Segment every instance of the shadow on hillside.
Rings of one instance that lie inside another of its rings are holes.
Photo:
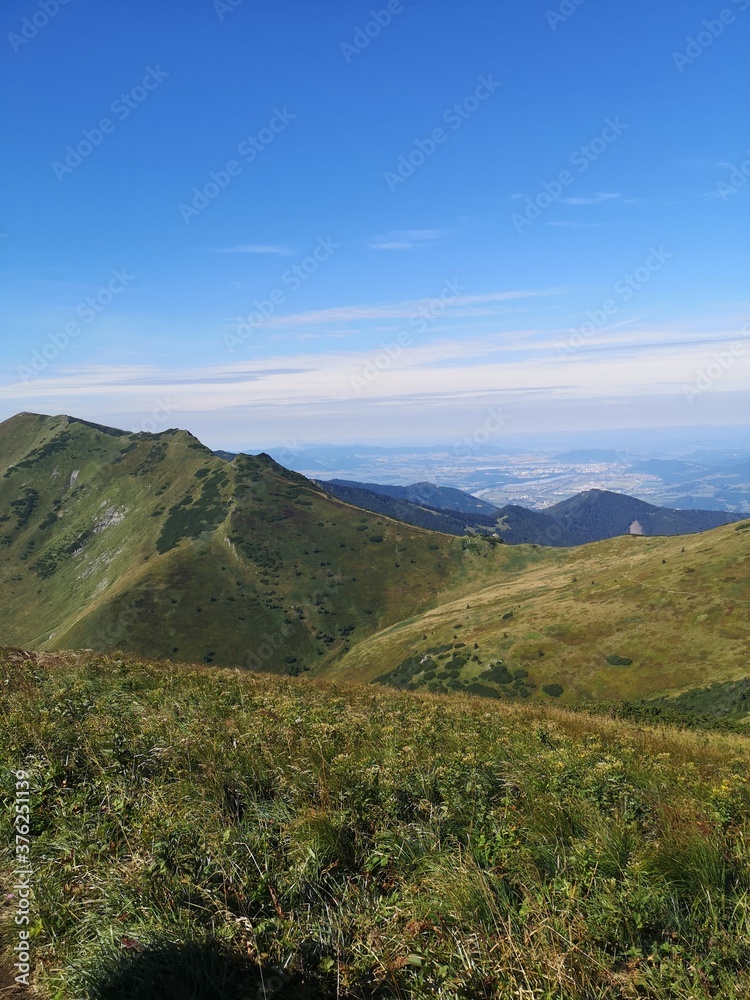
[[[89,988],[87,1000],[327,1000],[336,996],[335,986],[329,991],[318,986],[306,985],[302,976],[271,968],[262,969],[228,950],[218,942],[166,944],[137,951],[123,951],[107,968],[103,968]],[[366,991],[347,995],[353,998],[373,998],[381,995]]]

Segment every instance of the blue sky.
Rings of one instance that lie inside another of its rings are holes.
[[[184,425],[216,447],[264,447],[287,441],[433,442],[456,439],[503,409],[502,433],[736,425],[748,422],[750,334],[747,287],[750,126],[747,115],[750,0],[711,4],[690,0],[562,3],[423,0],[317,5],[289,0],[197,0],[178,6],[82,0],[9,0],[1,14],[4,134],[12,139],[2,165],[0,419],[20,410],[66,412],[135,429]]]

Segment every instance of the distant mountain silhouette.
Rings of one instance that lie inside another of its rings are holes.
[[[498,509],[496,505],[489,503],[461,490],[451,487],[443,487],[427,482],[421,482],[406,486],[366,483],[337,479],[320,483],[325,487],[332,485],[360,489],[435,509],[466,513],[476,513],[494,515]]]
[[[465,514],[458,511],[437,509],[404,499],[381,493],[353,484],[346,484],[342,481],[329,481],[317,483],[330,495],[341,501],[371,512],[384,515],[411,525],[452,535],[464,535],[471,527],[485,534],[494,532],[499,512],[493,509],[494,516]]]
[[[742,516],[720,511],[696,510],[682,510],[659,507],[626,495],[598,489],[591,489],[546,509],[544,513],[551,517],[562,527],[578,539],[578,544],[610,538],[630,533],[633,523],[638,521],[645,536],[690,534],[742,520]]]
[[[742,516],[719,511],[662,508],[626,495],[598,489],[589,490],[543,510],[531,509],[512,504],[497,508],[460,490],[428,483],[400,486],[333,480],[319,483],[328,493],[345,502],[425,528],[458,535],[474,532],[497,535],[509,544],[535,544],[557,546],[573,546],[628,534],[648,536],[690,534],[742,520]],[[478,513],[471,510],[473,502],[484,508]]]

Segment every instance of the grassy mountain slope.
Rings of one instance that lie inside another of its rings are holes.
[[[463,698],[447,699],[220,670],[91,655],[20,653],[0,650],[0,764],[4,776],[25,767],[30,785],[33,967],[40,1000],[185,1000],[302,999],[516,1000],[522,996],[566,1000],[739,1000],[748,996],[750,868],[746,845],[750,798],[750,754],[747,738],[635,726],[537,705],[508,706]],[[0,882],[14,904],[11,808],[0,813]],[[9,950],[17,939],[9,910],[0,914],[0,947]]]
[[[186,432],[169,431],[162,435],[114,433],[68,417],[51,418],[23,415],[0,426],[0,455],[12,457],[0,467],[0,575],[5,611],[4,629],[9,640],[40,646],[58,644],[95,609],[131,587],[150,560],[159,561],[165,537],[177,530],[180,513],[169,513],[192,491],[201,497],[194,512],[196,530],[221,523],[228,500],[223,465]],[[118,629],[113,622],[105,631],[87,633],[88,645],[105,647]],[[33,430],[32,447],[21,453],[15,443],[27,444]],[[204,480],[194,479],[199,468],[208,470]]]
[[[407,622],[385,630],[345,655],[332,669],[334,675],[370,681],[381,678],[401,686],[427,686],[432,690],[466,690],[499,698],[560,697],[562,701],[641,698],[658,693],[677,692],[750,675],[747,653],[750,635],[750,521],[698,535],[657,539],[625,537],[574,549],[546,550],[545,558],[527,567],[521,576],[478,588],[469,601],[450,601]]]
[[[627,699],[672,694],[747,677],[749,532],[740,525],[682,538],[624,538],[576,549],[505,545],[477,536],[458,538],[423,530],[357,508],[327,495],[318,485],[282,468],[267,456],[238,456],[228,464],[185,431],[131,435],[72,419],[21,415],[0,427],[0,590],[4,610],[1,642],[39,649],[126,650],[164,659],[248,667],[286,673],[333,671],[335,676],[509,699]],[[732,688],[728,696],[733,705],[744,689]]]
[[[183,430],[156,435],[113,432],[77,420],[24,415],[0,426],[0,454],[8,457],[0,472],[0,584],[4,602],[3,642],[38,648],[132,649],[156,656],[290,671],[322,665],[371,632],[429,607],[441,593],[487,572],[487,563],[502,563],[488,544],[486,552],[467,551],[460,540],[426,532],[359,510],[325,495],[316,485],[263,456],[239,456],[228,465]]]

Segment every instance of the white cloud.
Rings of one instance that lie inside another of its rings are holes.
[[[547,223],[547,225],[560,228],[583,229],[609,227],[610,224],[604,223],[579,222],[575,221],[552,221]]]
[[[91,366],[43,373],[38,379],[0,387],[0,411],[8,415],[19,410],[72,414],[102,423],[136,429],[159,407],[169,410],[168,424],[186,427],[211,446],[255,450],[304,432],[308,440],[348,442],[380,439],[384,442],[428,440],[449,442],[484,422],[488,406],[500,407],[511,416],[507,431],[588,429],[593,411],[599,427],[676,427],[681,425],[742,423],[747,417],[750,354],[744,355],[690,408],[682,392],[737,336],[736,328],[685,331],[676,324],[658,329],[640,325],[636,328],[600,330],[588,345],[561,359],[555,343],[566,340],[571,331],[514,330],[473,338],[457,337],[407,346],[373,378],[365,378],[359,394],[351,380],[372,370],[378,348],[352,350],[333,348],[323,353],[309,351],[188,368],[145,366]]]
[[[378,250],[393,250],[400,251],[414,249],[430,245],[443,240],[448,236],[448,231],[437,229],[423,229],[419,230],[402,230],[374,236],[368,243],[368,248]]]
[[[273,255],[292,256],[297,252],[287,247],[279,245],[251,244],[241,244],[233,246],[220,248],[210,248],[208,252],[222,254],[246,254]]]
[[[369,306],[345,306],[280,316],[270,316],[263,324],[258,324],[257,329],[283,328],[304,326],[373,321],[404,320],[416,315],[421,308],[428,307],[435,302],[435,298],[425,297],[417,300],[407,300],[399,303]],[[492,310],[479,308],[494,303],[564,294],[565,289],[559,288],[536,290],[514,290],[478,295],[454,295],[449,299],[448,308],[453,316],[458,308],[469,309],[462,315],[492,315]]]
[[[621,193],[608,193],[598,192],[591,197],[573,196],[567,198],[561,199],[562,203],[573,206],[587,206],[600,204],[608,201],[622,199]]]
[[[677,397],[674,405],[685,405],[681,387],[694,382],[698,372],[712,362],[714,354],[737,336],[724,330],[708,336],[675,330],[602,330],[587,348],[560,358],[554,343],[565,336],[522,330],[467,340],[436,341],[405,347],[375,378],[367,379],[359,395],[351,380],[373,366],[378,349],[304,353],[233,362],[201,368],[166,369],[149,366],[73,368],[0,388],[0,399],[18,401],[18,409],[33,408],[77,413],[93,404],[139,414],[152,398],[169,398],[178,412],[220,412],[237,408],[250,415],[256,408],[269,406],[326,407],[349,401],[364,406],[389,400],[411,405],[421,399],[441,402],[447,408],[453,401],[490,394],[512,394],[514,398],[531,399],[543,392],[547,401],[570,399],[599,401],[667,393]],[[750,355],[742,355],[711,388],[711,394],[747,391]]]
[[[376,250],[385,250],[383,251],[394,250],[398,251],[414,249],[421,246],[425,246],[426,244],[393,241],[391,242],[368,243],[368,248]]]

